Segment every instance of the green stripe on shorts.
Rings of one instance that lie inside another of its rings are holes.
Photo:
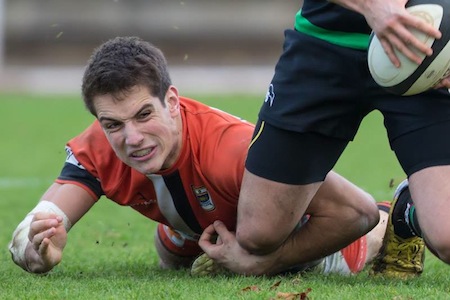
[[[301,15],[301,10],[296,14],[295,25],[295,29],[300,32],[330,42],[330,43],[345,47],[363,50],[367,50],[369,42],[369,35],[360,33],[344,32],[327,30],[319,27],[313,24]]]

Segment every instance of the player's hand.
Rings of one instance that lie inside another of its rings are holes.
[[[439,30],[435,29],[432,25],[428,24],[420,18],[412,15],[407,11],[405,7],[407,0],[394,0],[390,1],[377,0],[365,2],[369,4],[361,9],[369,25],[377,36],[384,50],[393,64],[399,68],[400,62],[394,51],[396,49],[412,61],[420,64],[422,61],[420,54],[424,54],[428,56],[432,54],[432,49],[428,46],[419,40],[412,34],[411,30],[417,30],[422,32],[435,38],[440,38],[441,34]]]
[[[438,84],[433,87],[434,89],[445,88],[450,89],[450,76],[448,76],[441,80]]]
[[[64,226],[62,217],[54,214],[40,212],[35,214],[30,226],[29,236],[30,243],[27,249],[28,263],[28,268],[34,272],[39,273],[44,273],[50,270],[62,260],[62,253],[67,241],[67,233]]]
[[[258,255],[254,255],[242,248],[240,246],[236,239],[234,232],[230,232],[222,221],[216,221],[205,229],[199,240],[199,245],[207,255],[217,263],[229,270],[235,273],[246,275],[258,275],[269,274],[275,259],[270,254],[262,256]],[[217,233],[218,238],[216,242],[213,242]]]

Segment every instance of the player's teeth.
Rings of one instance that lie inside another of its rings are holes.
[[[146,155],[151,152],[150,151],[150,150],[141,150],[136,152],[135,153],[134,151],[133,156],[137,157],[141,157]]]

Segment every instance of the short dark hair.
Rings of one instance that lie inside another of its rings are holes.
[[[82,94],[85,105],[90,112],[95,116],[97,115],[94,107],[93,98],[98,95],[111,94],[119,99],[124,94],[132,88],[138,85],[142,85],[148,88],[150,93],[160,99],[164,106],[164,97],[171,83],[170,76],[167,67],[167,62],[162,52],[157,48],[151,44],[137,37],[117,37],[106,42],[94,50],[89,60],[84,73],[82,83]]]

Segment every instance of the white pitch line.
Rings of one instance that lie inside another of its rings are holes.
[[[0,177],[0,189],[11,189],[16,188],[37,187],[50,184],[52,181],[52,179],[34,178],[33,177],[29,178],[18,178],[4,177]]]

